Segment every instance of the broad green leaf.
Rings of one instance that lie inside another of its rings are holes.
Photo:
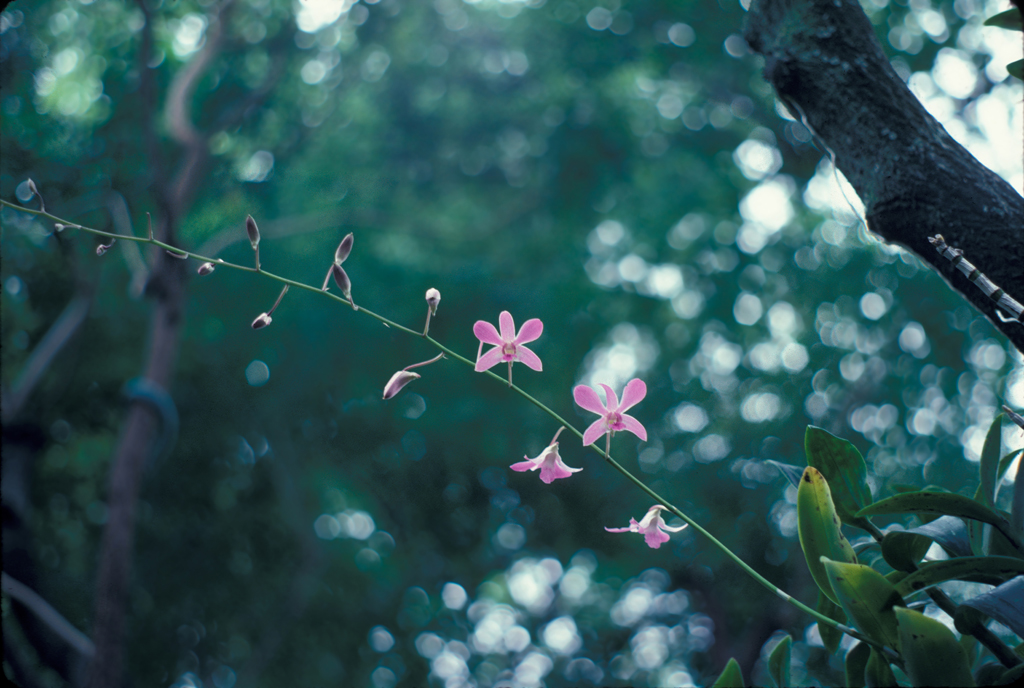
[[[872,650],[870,645],[862,642],[857,642],[847,653],[844,664],[845,668],[846,684],[847,688],[864,688],[865,684],[865,670]]]
[[[848,620],[842,608],[819,590],[818,599],[815,609],[824,615],[846,626]],[[845,633],[827,624],[818,623],[818,629],[824,645],[829,654],[836,654]]]
[[[896,607],[894,611],[898,624],[901,655],[904,661],[907,674],[915,686],[974,686],[966,654],[953,633],[941,622],[909,609]]]
[[[797,495],[797,514],[798,536],[812,577],[821,590],[836,603],[840,603],[832,589],[824,566],[821,562],[822,558],[854,564],[857,560],[852,548],[841,531],[841,524],[834,507],[828,483],[822,473],[812,466],[808,466],[803,473]]]
[[[985,26],[991,26],[1011,30],[1024,31],[1024,22],[1022,22],[1022,15],[1019,9],[1013,8],[999,13],[987,19],[984,23]]]
[[[785,476],[794,487],[799,487],[800,478],[804,469],[796,466],[779,462],[772,460],[767,460],[766,463],[773,465]]]
[[[769,655],[768,662],[768,671],[777,688],[787,688],[791,685],[790,676],[790,669],[792,640],[791,636],[786,635],[773,649]]]
[[[971,550],[968,532],[963,520],[954,516],[942,516],[932,521],[917,527],[909,529],[905,532],[924,536],[936,541],[951,557],[970,556]]]
[[[999,464],[997,472],[997,483],[1005,474],[1013,460],[1015,459],[1024,452],[1024,448],[1010,452],[1001,458]]]
[[[832,490],[837,513],[843,522],[863,528],[866,524],[864,519],[857,516],[857,512],[873,502],[867,482],[867,469],[862,455],[849,441],[838,438],[820,428],[808,426],[805,436],[805,449],[808,465],[816,468],[824,475]]]
[[[891,669],[887,660],[877,651],[872,648],[870,654],[864,673],[864,685],[868,688],[887,688],[894,687],[899,685]]]
[[[962,632],[969,632],[977,621],[977,613],[982,613],[1003,624],[1020,637],[1024,637],[1024,576],[1017,577],[964,602],[957,608],[954,618],[957,628]]]
[[[938,583],[950,580],[966,580],[994,585],[998,585],[1015,576],[1024,574],[1024,560],[1010,557],[988,556],[990,557],[964,557],[926,563],[917,571],[908,575],[895,585],[897,592],[904,596]]]
[[[997,685],[1008,686],[1019,685],[1023,677],[1024,679],[1024,664],[1020,664],[1020,665],[1004,671],[999,679]]]
[[[711,688],[745,688],[745,685],[740,667],[738,663],[734,658],[730,658],[725,668],[713,684]]]
[[[882,538],[881,549],[883,557],[888,564],[898,571],[912,571],[916,570],[918,562],[925,556],[932,543],[931,539],[925,536],[905,531],[890,531]]]
[[[854,626],[876,641],[893,648],[898,648],[897,623],[893,608],[906,605],[895,588],[884,576],[868,566],[827,560],[823,557],[823,562],[830,581],[844,611]]]
[[[1009,538],[1009,524],[999,513],[976,500],[954,493],[921,491],[897,495],[878,501],[859,512],[858,516],[871,516],[887,514],[912,513],[916,514],[933,513],[962,517],[991,524]]]
[[[1000,413],[996,416],[989,429],[982,449],[979,467],[980,484],[975,499],[980,498],[984,504],[990,507],[994,505],[996,487],[998,479],[996,475],[1000,456],[1002,427],[1002,422],[1005,414]]]
[[[1006,68],[1009,74],[1021,80],[1024,80],[1024,58],[1007,64]]]
[[[984,686],[989,686],[1000,685],[999,680],[1007,669],[1003,665],[996,663],[990,663],[982,666],[974,672],[974,677],[975,685]]]

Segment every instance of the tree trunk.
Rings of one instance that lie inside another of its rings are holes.
[[[857,0],[752,0],[744,35],[751,48],[765,57],[765,77],[795,116],[801,116],[820,142],[834,153],[836,166],[843,172],[863,201],[868,228],[886,240],[907,247],[937,271],[995,324],[1019,350],[1024,350],[1024,325],[1019,321],[1006,322],[1006,312],[935,249],[928,239],[939,234],[1016,302],[1024,302],[1024,198],[953,139],[925,109],[893,70]]]

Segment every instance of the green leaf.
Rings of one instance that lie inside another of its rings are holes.
[[[898,686],[898,683],[891,669],[887,660],[877,651],[872,648],[870,654],[865,670],[864,677],[864,683],[867,688],[886,688]]]
[[[930,538],[917,534],[904,531],[890,531],[882,538],[881,549],[883,557],[888,564],[898,571],[915,571],[918,563],[925,555],[933,542]]]
[[[980,497],[985,505],[990,507],[994,505],[996,487],[998,480],[996,476],[999,462],[1001,446],[1002,422],[1005,414],[1000,413],[995,418],[991,425],[986,437],[981,454],[979,469],[980,483],[976,499]]]
[[[855,553],[841,530],[841,524],[832,500],[829,485],[822,472],[809,465],[803,472],[797,494],[797,520],[799,540],[812,578],[823,592],[835,602],[839,601],[832,589],[822,561],[822,557],[835,561],[853,563],[857,561]]]
[[[854,626],[876,641],[893,648],[898,648],[897,622],[893,609],[897,606],[905,606],[905,603],[895,588],[884,576],[868,566],[832,561],[823,557],[822,563],[825,567],[828,577],[844,611],[851,620]]]
[[[895,585],[897,592],[904,596],[938,583],[950,580],[966,580],[994,585],[998,585],[1015,576],[1024,574],[1024,560],[1008,557],[987,556],[989,557],[965,557],[925,563],[918,571],[912,573]]]
[[[956,637],[943,623],[910,609],[895,607],[894,612],[897,620],[901,655],[904,661],[907,674],[915,686],[974,686],[966,654]]]
[[[870,645],[862,642],[857,642],[847,653],[845,660],[845,668],[846,684],[847,688],[864,688],[865,684],[865,670],[872,650]]]
[[[768,671],[777,688],[787,688],[791,685],[790,676],[790,671],[792,640],[791,636],[786,635],[773,649],[769,655],[768,662]]]
[[[999,464],[997,471],[997,484],[1002,478],[1008,469],[1013,460],[1015,459],[1024,452],[1024,448],[1010,452],[1001,458]]]
[[[837,512],[844,523],[863,528],[867,525],[864,518],[858,518],[857,513],[866,506],[872,504],[872,497],[867,482],[867,469],[862,455],[849,441],[838,438],[820,428],[808,426],[805,436],[805,449],[808,465],[817,468],[825,477],[832,489]]]
[[[725,668],[713,684],[711,688],[745,688],[743,677],[739,664],[734,658],[730,658]]]
[[[878,501],[859,512],[857,516],[871,516],[887,514],[909,513],[920,514],[935,513],[966,518],[991,524],[1009,538],[1009,525],[1006,520],[994,510],[975,500],[958,494],[941,492],[921,491],[897,495]]]
[[[984,23],[985,26],[991,26],[1011,30],[1024,31],[1024,21],[1022,21],[1022,15],[1019,9],[1014,8],[997,14],[987,19]]]
[[[1024,80],[1024,58],[1007,64],[1006,68],[1009,74],[1021,80]]]
[[[1024,637],[1024,576],[1019,576],[1013,579],[962,603],[955,612],[954,619],[957,629],[963,632],[971,632],[971,628],[975,626],[978,620],[977,613],[982,613],[1003,624],[1020,637]]]
[[[848,620],[842,608],[819,590],[818,599],[815,609],[820,613],[846,626]],[[819,623],[818,628],[824,645],[829,654],[836,653],[845,634],[830,625]]]

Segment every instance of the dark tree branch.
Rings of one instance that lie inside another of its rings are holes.
[[[1017,301],[1024,301],[1024,197],[959,145],[925,109],[893,70],[857,0],[753,0],[745,28],[746,41],[765,58],[765,76],[785,104],[802,117],[820,142],[834,154],[836,164],[862,198],[868,227],[887,241],[908,247],[937,271],[1017,346],[1024,351],[1024,325],[1001,320],[994,302],[934,250],[927,238],[939,234]]]

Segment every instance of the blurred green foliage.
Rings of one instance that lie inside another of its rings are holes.
[[[436,1],[345,3],[237,0],[225,15],[224,42],[190,100],[196,128],[210,134],[210,164],[178,231],[182,245],[238,263],[250,261],[243,220],[250,212],[261,226],[261,263],[275,273],[319,285],[340,237],[354,231],[355,247],[346,264],[355,301],[418,329],[430,286],[443,295],[430,335],[471,357],[473,321],[495,321],[500,310],[544,320],[541,375],[519,366],[516,383],[567,418],[590,422],[571,402],[573,384],[644,378],[649,395],[633,412],[649,429],[647,444],[619,435],[612,453],[791,595],[810,602],[816,594],[796,541],[796,492],[767,460],[800,465],[809,422],[851,441],[863,453],[876,500],[907,484],[973,492],[982,442],[1000,403],[1024,406],[1024,359],[913,256],[875,242],[860,224],[807,131],[778,105],[739,34],[744,12],[740,2]],[[816,628],[687,531],[655,552],[636,537],[604,532],[646,512],[649,502],[595,456],[562,437],[562,457],[585,471],[549,486],[506,467],[543,449],[556,429],[548,417],[498,385],[449,360],[420,370],[423,376],[385,404],[379,392],[394,371],[435,354],[428,345],[294,289],[260,332],[248,326],[276,298],[277,284],[225,269],[191,282],[173,396],[181,427],[171,454],[148,465],[138,517],[128,639],[128,676],[139,685],[546,685],[711,683],[733,656],[754,685],[768,682],[766,641],[791,633],[794,683],[842,681],[843,657],[825,652]],[[127,241],[97,259],[94,239],[3,209],[2,380],[11,390],[35,347],[75,294],[91,297],[88,320],[50,367],[3,441],[28,452],[28,479],[4,484],[5,515],[20,498],[29,539],[4,538],[6,572],[25,580],[78,628],[89,632],[109,462],[125,407],[122,386],[141,372],[149,311]],[[154,193],[182,158],[162,113],[173,78],[204,44],[215,3],[197,0],[90,0],[12,2],[0,16],[1,197],[35,207],[23,181],[34,178],[50,211],[76,223],[142,234],[145,212],[160,212]],[[943,95],[944,74],[919,78],[950,111],[951,127],[982,144],[989,135],[979,105],[1021,101],[979,25],[996,10],[969,0],[937,4],[865,3],[900,72],[928,75],[945,49],[977,82],[964,98]],[[137,62],[148,14],[154,44],[148,65]],[[251,386],[245,372],[257,360],[269,367],[269,382]],[[58,669],[41,667],[43,685],[64,685]],[[239,106],[239,125],[219,126]]]

